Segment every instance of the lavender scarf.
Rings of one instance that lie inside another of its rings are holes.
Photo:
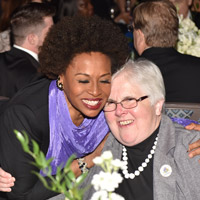
[[[65,99],[64,92],[57,89],[56,85],[56,81],[52,81],[49,88],[49,114],[50,136],[50,141],[48,151],[46,157],[48,159],[52,157],[55,159],[51,162],[52,170],[52,174],[55,174],[57,166],[63,167],[68,159],[74,153],[78,158],[83,156],[93,151],[98,145],[109,131],[109,129],[104,116],[104,113],[101,111],[97,118],[91,119],[85,118],[81,125],[79,126],[74,125],[71,119],[66,100]]]

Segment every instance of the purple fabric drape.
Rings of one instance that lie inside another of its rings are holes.
[[[177,123],[185,127],[186,126],[192,123],[194,123],[198,124],[198,122],[194,120],[181,118],[175,118],[171,117],[171,119],[172,121]]]

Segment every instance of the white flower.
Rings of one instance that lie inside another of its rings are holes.
[[[99,192],[95,192],[91,198],[91,200],[125,200],[123,197],[115,193],[111,193],[109,196],[108,193],[105,191],[97,191]]]
[[[103,158],[101,159],[107,160],[111,160],[113,157],[111,151],[104,151],[101,156]]]
[[[125,163],[119,160],[120,159],[113,160],[113,156],[111,152],[112,151],[104,151],[100,157],[96,157],[93,161],[96,165],[100,165],[101,167],[104,171],[100,171],[100,173],[94,175],[92,180],[91,183],[96,191],[93,195],[91,199],[92,200],[124,200],[124,198],[117,194],[113,193],[122,181],[123,179],[121,175],[117,172],[119,168],[123,168],[124,164]]]
[[[190,19],[188,18],[184,18],[184,20],[182,16],[179,16],[179,30],[177,45],[177,51],[181,52],[179,53],[187,54],[195,56],[200,57],[200,30],[196,27],[194,22]]]
[[[103,161],[102,157],[97,157],[93,159],[93,161],[96,165],[100,165],[104,162]]]
[[[108,195],[107,191],[101,190],[103,191],[98,191],[93,194],[91,198],[91,200],[110,200],[108,199]]]
[[[121,183],[123,179],[121,175],[121,174],[115,172],[111,173],[101,171],[99,174],[95,174],[93,177],[91,184],[93,185],[95,190],[97,191],[98,190],[105,190],[109,192],[113,192],[119,185],[119,183]]]
[[[111,163],[113,166],[114,167],[118,169],[123,167],[124,166],[124,162],[118,159],[114,159],[116,160],[112,160]]]
[[[110,195],[111,199],[112,200],[125,200],[123,197],[115,193],[113,193]]]

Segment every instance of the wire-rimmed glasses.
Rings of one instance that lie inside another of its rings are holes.
[[[127,98],[121,101],[122,102],[111,101],[107,101],[104,107],[104,111],[107,112],[111,112],[115,110],[116,110],[117,106],[117,104],[121,104],[122,107],[126,109],[130,109],[136,107],[137,107],[138,103],[138,102],[142,101],[147,98],[149,97],[147,96],[143,96],[137,99],[135,98]]]

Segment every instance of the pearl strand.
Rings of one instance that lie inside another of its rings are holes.
[[[155,139],[154,144],[151,149],[150,152],[145,160],[138,168],[139,169],[134,171],[136,172],[132,173],[129,173],[128,170],[128,163],[127,150],[124,145],[122,149],[122,160],[123,160],[125,165],[124,166],[122,172],[125,178],[128,179],[134,179],[137,175],[138,177],[143,170],[144,172],[144,168],[147,167],[148,164],[152,158],[154,153],[155,153],[155,150],[157,145],[158,135]]]

